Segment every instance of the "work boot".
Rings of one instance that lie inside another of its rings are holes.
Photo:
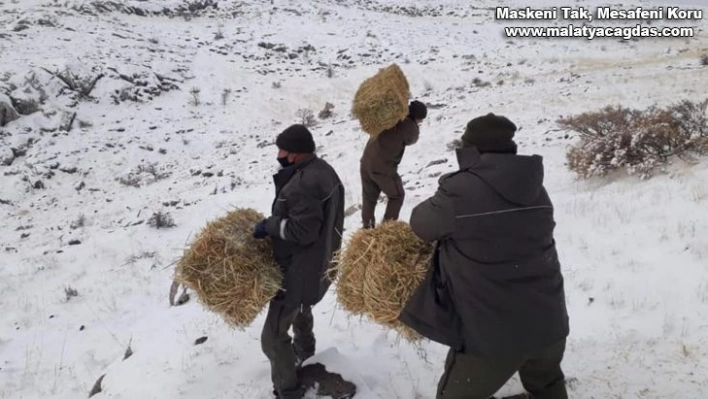
[[[304,387],[300,386],[299,387],[299,388],[293,391],[289,392],[284,395],[280,395],[278,394],[276,389],[273,389],[273,394],[275,399],[301,399],[304,397],[305,391]]]

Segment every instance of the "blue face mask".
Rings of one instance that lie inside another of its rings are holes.
[[[288,161],[288,157],[286,155],[285,157],[277,158],[277,160],[282,167],[284,168],[289,166],[293,164],[292,163]]]

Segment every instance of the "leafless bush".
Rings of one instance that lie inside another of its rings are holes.
[[[74,221],[71,222],[70,227],[72,229],[76,229],[84,226],[85,224],[86,219],[84,214],[80,214],[78,218]]]
[[[169,213],[161,212],[163,211],[158,211],[153,214],[148,221],[148,225],[157,229],[164,228],[170,228],[176,226],[172,217]]]
[[[216,41],[224,39],[223,27],[221,26],[219,26],[216,33],[215,32],[214,40]]]
[[[300,119],[300,123],[308,128],[316,126],[317,122],[313,111],[309,109],[300,109],[296,112],[296,116]]]
[[[480,78],[474,78],[472,82],[472,84],[476,87],[482,88],[491,86],[493,84],[490,82],[481,80]]]
[[[197,87],[193,87],[190,91],[191,98],[190,100],[190,104],[194,106],[198,106],[201,104],[200,95],[201,90]]]
[[[169,177],[171,173],[160,168],[160,170],[156,164],[142,164],[126,175],[122,176],[117,179],[122,185],[139,188],[144,182],[147,184],[161,180]]]
[[[129,256],[125,261],[125,265],[131,264],[129,265],[131,265],[142,259],[153,258],[156,256],[156,252],[152,251],[143,251],[139,253]]]
[[[280,89],[282,86],[281,82],[273,82],[272,84],[272,88],[275,89]]]
[[[222,105],[225,106],[227,105],[229,98],[232,92],[232,90],[227,88],[224,88],[221,95]]]
[[[333,113],[332,110],[334,109],[334,105],[328,102],[324,105],[324,109],[319,112],[318,117],[321,119],[326,119],[332,117]]]
[[[582,178],[605,175],[614,170],[624,169],[631,174],[637,174],[643,178],[649,177],[655,168],[666,163],[673,156],[702,155],[708,153],[708,100],[699,103],[684,101],[663,109],[653,106],[645,110],[635,110],[617,106],[609,106],[598,112],[584,113],[576,116],[558,119],[557,124],[564,130],[574,131],[580,135],[580,142],[569,149],[566,155],[568,167]]]
[[[69,286],[64,289],[67,303],[71,298],[79,296],[78,295],[78,291],[70,286]]]

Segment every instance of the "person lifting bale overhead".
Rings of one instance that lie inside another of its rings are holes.
[[[359,120],[363,130],[370,135],[360,161],[360,171],[362,187],[362,223],[364,228],[372,228],[376,226],[375,213],[376,204],[381,192],[385,194],[388,200],[383,220],[397,220],[404,201],[405,192],[398,168],[405,151],[405,147],[417,143],[419,136],[419,126],[427,116],[427,106],[418,100],[408,103],[409,87],[405,76],[397,65],[394,64],[381,70],[374,76],[363,82],[355,96],[353,113]]]

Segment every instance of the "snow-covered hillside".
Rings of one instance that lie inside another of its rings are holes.
[[[259,344],[263,315],[247,331],[233,331],[193,300],[182,306],[169,307],[168,296],[175,261],[200,227],[234,207],[252,207],[267,214],[274,193],[271,177],[277,166],[274,138],[282,129],[313,114],[318,154],[333,164],[346,184],[348,208],[360,203],[358,161],[367,138],[348,113],[358,85],[379,68],[397,61],[408,77],[413,95],[431,107],[418,144],[407,150],[400,171],[408,193],[402,217],[406,221],[413,206],[434,193],[438,176],[457,167],[451,146],[469,119],[492,111],[516,122],[521,152],[545,156],[546,184],[556,208],[557,238],[565,280],[572,329],[564,364],[572,398],[700,398],[708,391],[708,160],[695,165],[678,160],[648,181],[617,174],[604,180],[577,181],[565,166],[565,149],[577,138],[557,130],[556,118],[616,104],[637,108],[687,99],[704,100],[708,91],[708,68],[699,61],[708,51],[706,20],[679,24],[697,28],[693,39],[507,39],[492,13],[496,5],[526,7],[528,2],[367,0],[262,1],[160,0],[0,0],[0,103],[7,92],[22,112],[0,130],[0,398],[84,398],[102,374],[102,391],[93,398],[271,398],[270,370]],[[433,398],[447,348],[429,342],[415,348],[368,321],[351,318],[337,306],[333,291],[314,309],[318,351],[337,348],[324,354],[346,377],[360,381],[358,398]],[[155,213],[168,213],[176,226],[157,229],[149,221]],[[347,236],[361,226],[357,211],[346,219]],[[500,394],[522,392],[516,378]],[[331,118],[317,117],[327,102],[334,106]],[[570,5],[558,1],[542,0],[533,5]]]

